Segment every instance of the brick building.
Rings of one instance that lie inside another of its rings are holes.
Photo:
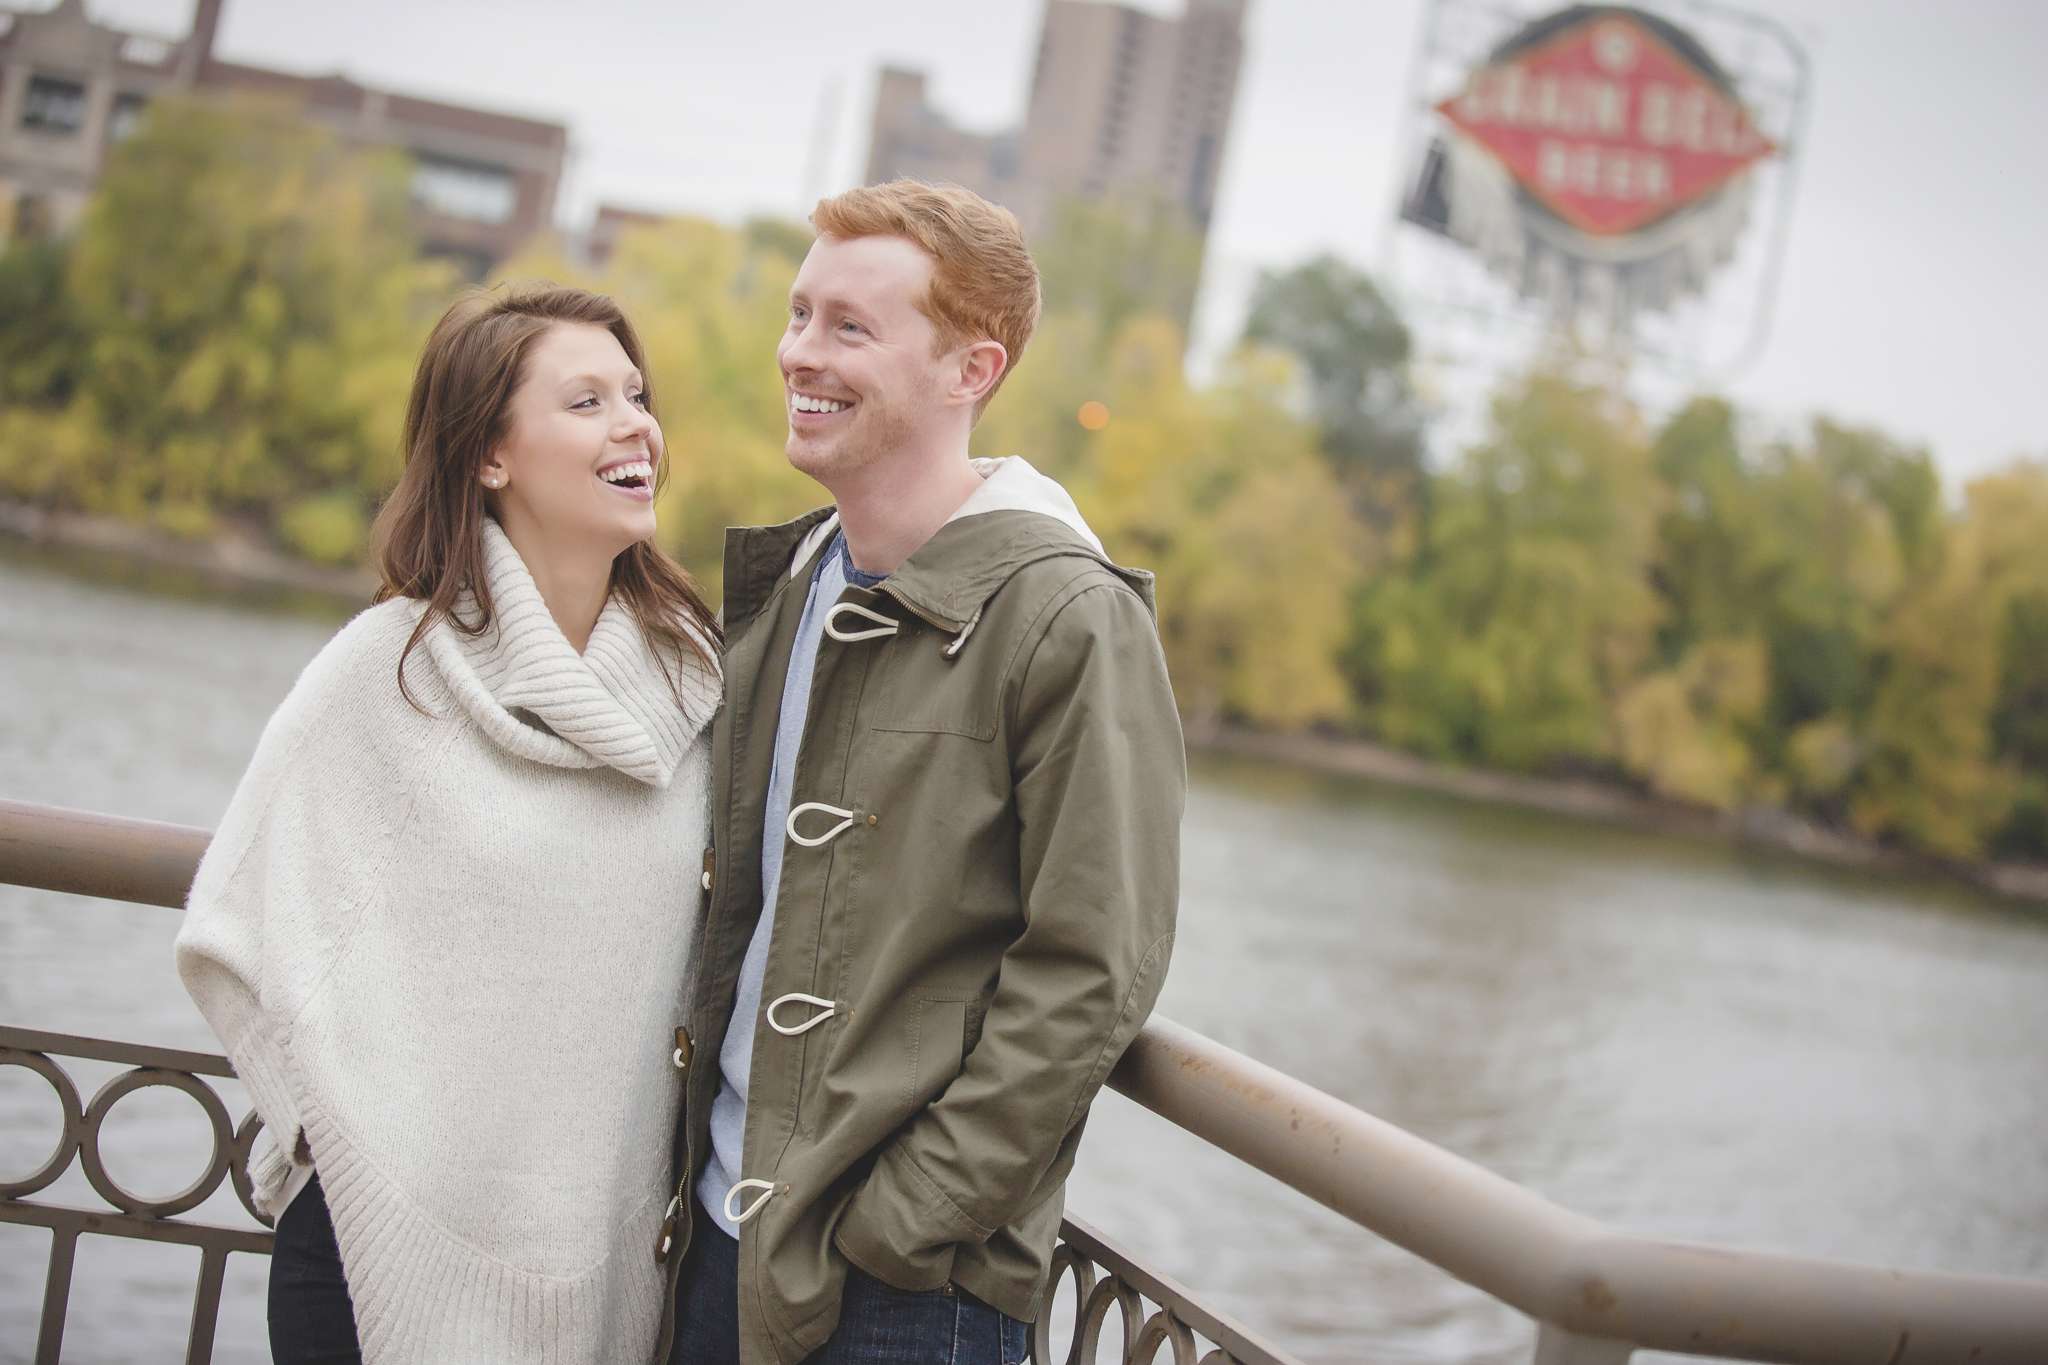
[[[1165,200],[1182,215],[1185,225],[1206,236],[1239,67],[1244,0],[1188,0],[1180,18],[1164,18],[1122,5],[1079,0],[1048,0],[1026,118],[1020,131],[983,136],[956,128],[927,102],[922,73],[885,69],[878,89],[867,183],[880,183],[899,176],[961,184],[1013,209],[1032,234],[1050,226],[1061,200]]]
[[[367,88],[340,76],[309,78],[221,61],[212,56],[223,0],[198,0],[191,34],[174,42],[124,32],[92,22],[81,0],[64,0],[41,14],[0,10],[0,239],[66,229],[81,215],[112,143],[125,135],[150,100],[164,94],[254,94],[289,103],[305,118],[357,143],[403,147],[416,158],[412,199],[428,250],[459,258],[478,276],[550,223],[568,138],[564,126]]]

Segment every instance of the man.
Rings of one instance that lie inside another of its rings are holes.
[[[1027,343],[1039,308],[1037,275],[1014,216],[966,191],[899,181],[821,202],[778,352],[789,410],[788,459],[828,488],[836,503],[781,526],[731,531],[725,560],[726,706],[714,724],[714,824],[696,988],[676,1060],[688,1071],[676,1197],[655,1252],[673,1266],[663,1338],[683,1365],[888,1361],[1010,1365],[1020,1363],[1063,1211],[1062,1191],[1092,1098],[1149,1013],[1166,972],[1176,906],[1185,755],[1152,614],[1150,574],[1114,567],[1064,491],[1020,460],[969,460],[970,429]]]

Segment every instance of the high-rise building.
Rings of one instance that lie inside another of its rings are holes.
[[[901,176],[963,185],[1017,212],[1028,233],[1044,232],[1055,221],[1060,201],[1166,203],[1198,234],[1207,234],[1239,67],[1244,0],[1188,0],[1180,18],[1163,18],[1123,5],[1083,0],[1048,0],[1028,109],[1021,132],[982,135],[960,130],[927,103],[923,74],[885,69],[878,89],[867,183],[880,183]]]
[[[927,183],[957,183],[1014,208],[1018,134],[980,135],[957,128],[927,102],[927,77],[921,72],[886,67],[879,74],[867,182],[873,184],[907,176]]]
[[[401,146],[414,156],[413,201],[423,240],[431,251],[462,259],[479,275],[550,222],[568,139],[563,125],[372,90],[338,76],[310,78],[220,61],[212,55],[223,0],[197,0],[192,31],[182,40],[153,39],[92,22],[81,0],[64,0],[41,14],[0,9],[0,240],[67,228],[82,213],[112,143],[126,135],[149,100],[164,94],[256,94],[284,102],[309,122],[327,127],[354,143]]]

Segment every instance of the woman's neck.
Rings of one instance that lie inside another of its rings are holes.
[[[579,655],[584,652],[610,594],[612,559],[585,550],[554,546],[534,528],[519,526],[515,518],[513,524],[503,526],[507,537],[518,552],[555,624]]]

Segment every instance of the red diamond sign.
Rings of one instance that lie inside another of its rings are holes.
[[[1610,237],[1627,234],[1713,193],[1744,168],[1777,149],[1715,78],[1628,11],[1607,10],[1478,70],[1463,93],[1437,106],[1443,115],[1496,156],[1517,182],[1561,219],[1592,236]]]

